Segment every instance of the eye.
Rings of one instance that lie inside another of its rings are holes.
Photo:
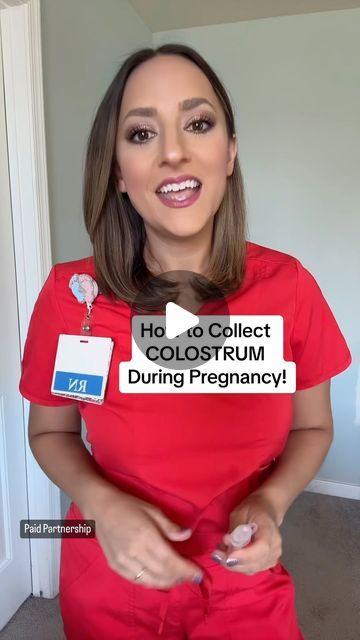
[[[154,137],[156,133],[150,130],[147,125],[136,125],[132,127],[126,135],[126,138],[129,142],[140,145],[146,143]],[[195,117],[188,125],[186,128],[193,127],[192,132],[196,134],[201,134],[205,133],[214,127],[215,123],[208,115],[201,115]],[[154,134],[150,136],[149,134]]]
[[[130,129],[126,136],[127,140],[135,144],[144,144],[146,142],[152,138],[146,134],[153,133],[147,126],[141,125],[137,125]]]
[[[215,124],[213,120],[208,116],[197,116],[189,123],[188,127],[190,127],[196,124],[196,128],[193,129],[192,132],[198,134],[206,133],[208,131],[213,128],[214,124]],[[204,125],[206,125],[205,129]]]

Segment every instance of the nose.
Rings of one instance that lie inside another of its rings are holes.
[[[159,164],[161,165],[165,164],[176,165],[182,162],[190,160],[188,144],[186,142],[186,135],[182,132],[175,129],[168,130],[163,133],[160,145],[159,158]]]

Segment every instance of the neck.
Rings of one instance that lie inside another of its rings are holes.
[[[155,275],[172,271],[182,270],[191,271],[197,273],[205,273],[208,267],[209,263],[211,249],[213,225],[209,225],[198,234],[189,238],[181,238],[170,236],[161,236],[145,225],[146,229],[146,242],[144,250],[144,257],[150,271]]]

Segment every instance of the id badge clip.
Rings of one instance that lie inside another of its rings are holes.
[[[60,334],[58,344],[51,388],[52,394],[73,399],[102,404],[104,399],[113,347],[113,340],[108,337],[91,337],[91,320],[92,304],[98,293],[97,283],[87,274],[74,274],[68,284],[79,303],[86,303],[87,310],[81,325],[81,335]]]
[[[51,392],[56,395],[99,404],[103,404],[113,346],[112,338],[60,334],[59,338],[52,383]]]

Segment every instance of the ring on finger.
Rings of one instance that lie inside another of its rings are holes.
[[[135,581],[139,580],[141,578],[144,573],[146,568],[144,566],[138,573],[135,577],[134,580]]]

